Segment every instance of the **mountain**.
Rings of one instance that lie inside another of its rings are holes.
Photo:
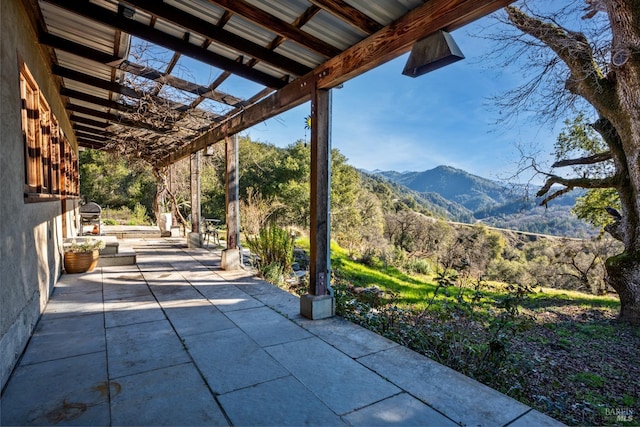
[[[395,210],[399,204],[428,215],[463,222],[474,222],[473,212],[458,203],[448,200],[435,192],[423,193],[415,191],[384,176],[381,171],[374,171],[372,172],[360,170],[362,185],[377,196],[381,201],[385,211]],[[399,175],[402,173],[395,173]]]
[[[499,204],[503,204],[508,201],[506,187],[499,183],[473,175],[465,171],[448,166],[439,166],[433,169],[421,172],[408,172],[400,173],[393,171],[380,172],[381,175],[395,182],[420,193],[437,193],[446,199],[457,203],[472,211],[476,211]]]
[[[471,223],[479,221],[495,227],[514,229],[524,231],[567,236],[581,237],[597,234],[597,230],[590,225],[578,219],[569,212],[582,191],[573,191],[552,201],[547,208],[539,206],[540,200],[529,195],[525,186],[508,184],[483,178],[449,166],[439,166],[433,169],[420,172],[375,171],[367,173],[373,176],[381,177],[401,188],[405,188],[405,194],[410,196],[426,210],[440,216],[444,215],[449,220]]]

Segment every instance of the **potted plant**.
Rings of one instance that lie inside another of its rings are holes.
[[[104,240],[92,238],[86,238],[78,240],[74,239],[69,243],[64,245],[64,267],[66,272],[70,274],[92,271],[96,267],[99,256],[99,251],[105,247],[105,243]]]

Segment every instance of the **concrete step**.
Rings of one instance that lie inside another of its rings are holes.
[[[119,253],[119,242],[115,236],[98,236],[105,241],[105,247],[100,252],[100,256],[109,255],[114,255]]]
[[[124,246],[120,246],[118,253],[110,254],[101,254],[99,258],[97,266],[100,267],[118,266],[131,265],[135,265],[137,261],[136,251],[132,247]]]
[[[105,242],[105,248],[100,250],[100,255],[113,255],[119,253],[119,242],[115,236],[108,236],[92,235],[90,236],[80,236],[72,238],[65,238],[64,243],[65,245],[69,244],[73,241],[80,243],[83,241],[88,239],[101,240]]]
[[[119,239],[133,239],[156,238],[163,237],[160,231],[158,227],[154,226],[103,226],[102,231],[103,235],[115,237]],[[170,236],[163,236],[168,237]]]

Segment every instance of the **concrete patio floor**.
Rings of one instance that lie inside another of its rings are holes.
[[[103,267],[86,274],[62,275],[24,354],[1,396],[0,425],[224,425],[247,426],[351,425],[358,426],[395,425],[446,426],[553,426],[562,424],[526,406],[433,361],[340,318],[312,321],[299,316],[299,299],[243,271],[229,272],[221,270],[219,253],[203,249],[187,249],[182,238],[148,238],[135,241],[138,265],[122,267]]]

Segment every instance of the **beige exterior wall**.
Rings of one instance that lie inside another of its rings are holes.
[[[22,352],[49,298],[62,267],[62,241],[63,237],[62,204],[59,200],[37,203],[24,203],[24,155],[21,125],[21,103],[19,85],[19,55],[23,59],[39,86],[63,130],[70,139],[73,146],[77,146],[54,79],[50,73],[46,51],[39,46],[29,20],[20,0],[1,0],[0,5],[0,28],[2,28],[0,58],[0,293],[0,387],[4,386],[18,358]],[[74,225],[77,208],[77,200],[67,202],[66,222],[68,237],[76,232]]]

